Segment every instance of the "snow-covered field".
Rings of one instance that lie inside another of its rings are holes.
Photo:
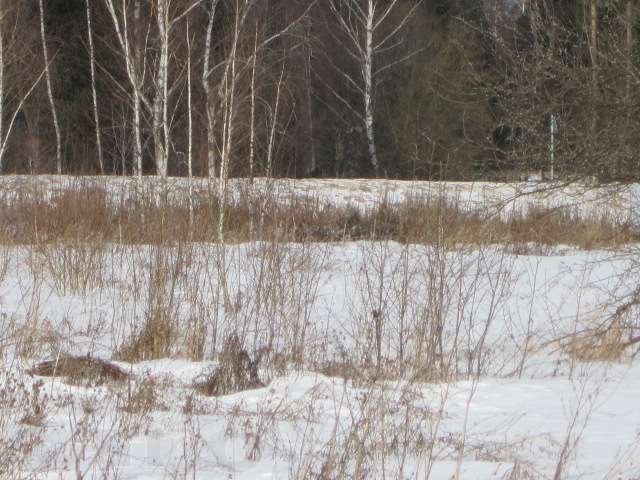
[[[457,248],[366,242],[312,244],[255,242],[229,246],[194,244],[163,246],[97,245],[3,246],[0,255],[0,478],[380,479],[640,479],[640,366],[628,350],[607,361],[575,354],[576,341],[586,329],[595,328],[615,312],[619,299],[638,285],[636,246],[616,251],[581,251],[559,245],[539,255],[514,255],[508,245]],[[396,200],[445,188],[448,195],[467,199],[472,207],[528,209],[531,205],[568,206],[578,215],[609,211],[611,215],[629,215],[629,193],[621,189],[609,200],[598,190],[580,191],[579,187],[523,196],[514,195],[526,186],[367,181],[308,180],[259,186],[365,207],[386,195]],[[234,333],[254,360],[263,386],[219,396],[207,396],[193,386],[221,365],[223,344]],[[39,362],[69,355],[111,360],[130,377],[125,381],[41,376],[28,370]],[[159,317],[171,327],[146,346],[154,350],[167,337],[163,358],[126,362],[124,353],[147,323]],[[30,187],[33,195],[47,195],[59,188],[105,180],[44,177],[0,177],[5,196]],[[113,178],[106,183],[112,195],[126,195],[135,183]],[[184,181],[170,180],[177,191],[189,191]],[[147,194],[157,184],[150,179],[143,184]],[[637,324],[638,312],[631,309],[628,317]]]

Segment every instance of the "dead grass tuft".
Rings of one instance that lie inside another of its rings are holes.
[[[625,330],[619,322],[614,321],[604,329],[589,330],[585,332],[574,335],[563,345],[564,352],[574,359],[581,362],[588,362],[601,361],[606,362],[621,361],[629,344],[625,340]]]
[[[231,335],[225,343],[219,359],[219,365],[212,371],[194,383],[194,388],[201,393],[208,396],[219,396],[241,391],[263,387],[264,383],[260,379],[258,373],[258,365],[260,356],[252,360],[248,353],[243,347],[237,335]]]
[[[128,382],[128,388],[121,409],[128,413],[138,415],[142,417],[147,416],[154,411],[165,411],[169,410],[168,406],[163,401],[160,393],[167,385],[158,384],[157,380],[150,376],[148,376],[137,382],[132,381]]]
[[[134,333],[131,337],[117,352],[116,358],[123,361],[132,362],[165,358],[170,356],[172,347],[177,334],[177,330],[172,318],[167,315],[167,312],[159,308],[152,308],[148,314],[144,324],[139,332]]]

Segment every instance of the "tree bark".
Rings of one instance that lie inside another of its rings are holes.
[[[142,151],[141,128],[141,107],[142,99],[141,84],[142,80],[140,75],[142,60],[140,41],[140,29],[139,25],[141,21],[140,0],[134,1],[134,9],[133,48],[129,39],[129,29],[126,9],[122,13],[122,24],[119,18],[113,2],[113,0],[104,0],[106,6],[112,20],[116,34],[117,39],[124,58],[127,76],[132,92],[133,123],[134,139],[134,159],[133,166],[134,174],[141,178],[142,174]],[[124,3],[122,8],[126,8]]]
[[[208,175],[210,179],[214,179],[216,175],[215,166],[216,161],[215,148],[216,109],[216,104],[217,100],[210,83],[211,45],[212,39],[213,25],[219,0],[210,0],[208,23],[206,31],[204,54],[202,82],[206,100],[207,132],[207,161]]]
[[[628,69],[633,68],[633,61],[634,39],[633,29],[634,21],[633,0],[627,0],[625,9],[626,23],[626,52],[628,65]],[[626,93],[627,101],[630,102],[631,98],[631,75],[628,75],[626,85]]]
[[[192,84],[191,61],[191,43],[188,20],[187,22],[186,31],[187,55],[187,98],[188,120],[188,142],[187,157],[188,175],[191,180],[193,174],[193,147],[192,143],[193,137],[193,126],[192,103]]]
[[[598,46],[597,44],[598,40],[598,19],[597,0],[590,0],[589,11],[589,39],[590,37],[589,46],[589,50],[593,73],[592,74],[592,80],[594,84],[594,88],[597,84],[597,74],[598,60],[597,56]]]
[[[312,77],[311,64],[313,55],[310,36],[310,27],[307,27],[306,37],[307,49],[305,71],[307,108],[310,155],[310,164],[307,173],[316,174],[317,166],[313,117],[312,92],[311,75]]]
[[[156,170],[159,175],[163,178],[167,176],[168,168],[169,133],[167,113],[168,93],[168,47],[169,42],[168,29],[167,7],[166,0],[158,0],[156,4],[156,15],[160,41],[160,57],[158,63],[158,69],[156,75],[156,90],[153,103],[153,123],[152,127],[153,133]]]
[[[91,5],[90,0],[86,0],[87,33],[88,39],[90,61],[91,81],[92,96],[93,104],[97,154],[100,173],[105,174],[101,139],[101,133],[98,109],[98,102],[96,88],[95,56],[94,51],[93,36],[91,18]]]
[[[374,51],[373,42],[373,38],[375,11],[375,6],[373,0],[368,0],[368,6],[366,18],[366,41],[363,74],[365,84],[364,99],[365,122],[370,161],[372,167],[376,176],[379,174],[379,165],[377,155],[375,140],[373,105],[373,81],[372,74]]]
[[[140,74],[142,67],[142,55],[141,0],[134,0],[134,14],[133,47],[134,53],[132,75],[128,75],[133,86],[134,132],[134,169],[139,179],[142,175],[142,150],[141,127],[141,98],[140,89],[142,88]],[[126,27],[126,12],[123,11],[125,27],[125,43],[128,35]],[[127,47],[125,54],[129,58],[130,55]],[[126,61],[131,61],[131,59],[127,58]]]
[[[62,174],[61,134],[52,90],[48,51],[46,41],[44,21],[44,11],[43,0],[39,0],[38,4],[40,16],[40,28],[41,38],[44,60],[44,67],[48,98],[51,107],[52,117],[56,138],[56,170],[58,174]]]

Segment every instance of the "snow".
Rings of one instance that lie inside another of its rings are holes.
[[[239,299],[236,308],[220,308],[216,245],[193,245],[192,261],[178,277],[173,314],[179,324],[179,339],[169,358],[132,363],[115,362],[135,379],[128,385],[71,385],[58,378],[30,377],[25,371],[35,363],[63,352],[109,359],[140,324],[149,305],[151,247],[106,245],[102,280],[80,292],[60,290],[50,271],[36,269],[38,253],[24,246],[0,246],[0,258],[8,267],[0,278],[0,331],[1,389],[24,381],[17,405],[0,401],[0,439],[19,438],[30,432],[42,440],[21,473],[47,479],[77,478],[77,468],[88,478],[158,479],[163,478],[241,479],[318,478],[323,466],[335,465],[328,478],[349,478],[363,459],[362,478],[454,478],[460,459],[460,479],[553,478],[562,451],[568,454],[560,479],[640,479],[640,364],[628,356],[612,363],[579,361],[566,354],[555,340],[604,318],[614,307],[606,302],[638,285],[636,276],[624,276],[637,259],[620,251],[582,251],[558,245],[543,255],[514,255],[497,245],[440,252],[432,247],[393,243],[352,242],[337,244],[244,244],[227,246],[230,297]],[[516,195],[534,186],[518,185],[319,180],[260,182],[259,187],[285,190],[329,202],[369,208],[384,195],[396,202],[408,196],[443,192],[478,209],[481,205],[522,210],[539,203],[570,208],[583,216],[608,209],[623,220],[629,211],[629,192],[618,189],[613,199],[604,199],[603,192],[572,185],[543,194]],[[275,351],[286,351],[302,340],[295,333],[304,331],[303,364],[259,371],[267,386],[215,398],[202,396],[191,387],[194,381],[218,364],[211,354],[214,338],[208,328],[206,362],[185,359],[184,348],[189,320],[203,315],[209,327],[215,325],[218,344],[229,331],[241,330],[246,347],[252,352],[272,341]],[[458,351],[452,363],[458,370],[453,381],[412,382],[410,368],[374,382],[323,375],[317,365],[329,362],[375,360],[370,311],[381,309],[383,360],[397,359],[402,344],[405,355],[416,355],[415,332],[438,305],[444,322],[445,352]],[[0,177],[5,186],[29,181],[39,196],[90,181],[106,185],[111,196],[124,195],[133,184],[127,180]],[[39,380],[48,399],[45,420],[39,428],[19,422],[32,409],[33,387]],[[22,354],[17,329],[32,326],[47,339],[28,355]],[[155,395],[152,407],[127,412],[124,406],[147,385]],[[261,271],[269,281],[263,287],[271,300],[260,305],[254,294]],[[164,254],[175,262],[174,247],[163,247]],[[184,182],[171,179],[176,191],[184,189]],[[432,288],[445,285],[439,298]],[[144,188],[155,188],[155,179]]]

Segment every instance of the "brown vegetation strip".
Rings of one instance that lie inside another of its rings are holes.
[[[128,373],[109,361],[96,358],[73,356],[64,354],[53,360],[44,361],[37,364],[26,372],[31,375],[50,377],[65,377],[73,383],[78,383],[90,381],[101,384],[107,381],[123,381],[129,378]]]
[[[559,210],[533,209],[524,214],[515,214],[508,218],[486,218],[443,201],[415,198],[396,205],[385,201],[365,212],[351,207],[329,206],[313,200],[293,197],[285,201],[264,197],[250,201],[246,198],[225,204],[225,241],[233,243],[255,240],[266,240],[288,242],[334,242],[354,240],[393,240],[405,243],[438,244],[523,244],[531,242],[546,245],[571,245],[586,249],[601,248],[639,241],[640,235],[627,226],[620,226],[605,218],[578,218]],[[181,242],[216,242],[218,238],[219,201],[213,193],[199,193],[193,197],[192,205],[175,205],[166,199],[135,197],[116,205],[109,201],[107,192],[99,186],[59,192],[45,199],[27,195],[0,200],[0,242],[4,244],[38,244],[54,242],[110,242],[124,244],[163,244]]]

